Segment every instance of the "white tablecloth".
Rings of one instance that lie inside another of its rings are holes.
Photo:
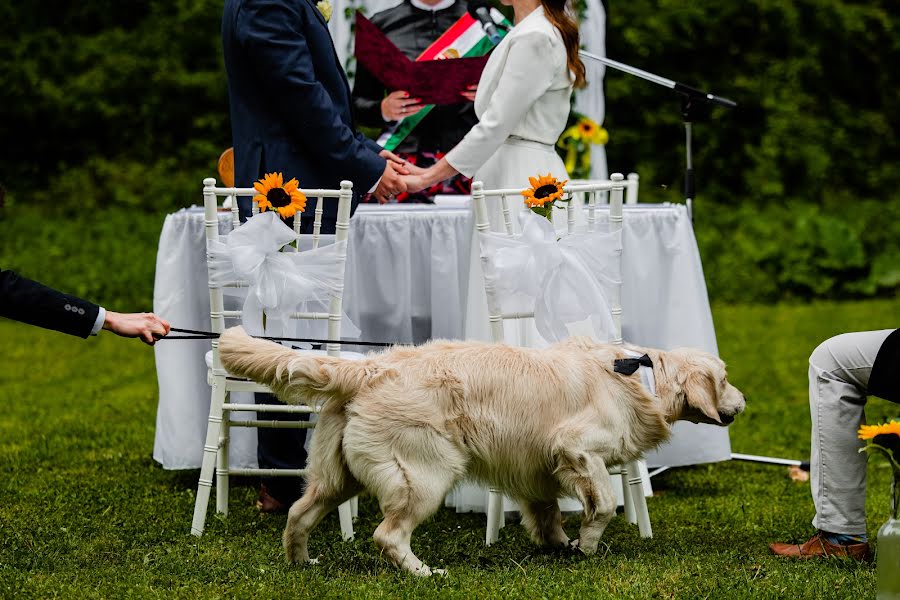
[[[467,209],[362,205],[351,221],[344,308],[362,331],[362,340],[418,343],[430,338],[461,338],[473,216]],[[623,332],[627,342],[665,349],[685,345],[718,352],[697,245],[684,206],[637,205],[625,207],[624,230]],[[209,342],[171,340],[154,346],[160,392],[153,458],[169,470],[200,467],[210,396],[204,361]],[[159,243],[153,309],[178,328],[209,330],[209,309],[202,210],[185,209],[166,217]],[[679,466],[725,460],[731,456],[727,429],[678,422],[671,441],[646,457],[650,466]],[[232,430],[230,460],[233,466],[256,467],[256,429],[236,428]],[[220,214],[220,231],[231,229],[229,213]]]

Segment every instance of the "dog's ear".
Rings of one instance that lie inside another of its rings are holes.
[[[701,369],[694,368],[688,375],[683,388],[686,398],[687,403],[692,407],[699,410],[706,416],[717,423],[722,424],[717,408],[717,392],[713,379],[708,373]]]

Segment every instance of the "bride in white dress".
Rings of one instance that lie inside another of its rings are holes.
[[[566,0],[500,0],[514,9],[515,25],[492,52],[479,81],[474,106],[479,121],[456,147],[437,163],[420,174],[405,178],[409,191],[416,191],[459,173],[483,183],[485,189],[529,187],[529,177],[549,174],[560,180],[568,179],[565,166],[553,147],[567,124],[573,87],[584,86],[584,66],[578,56],[579,40],[578,26],[566,9]],[[482,281],[477,239],[472,244],[465,324],[466,339],[490,340],[486,301]],[[456,490],[453,501],[458,511],[485,510],[485,490],[464,485]],[[489,208],[492,230],[503,231],[499,205],[494,202]],[[580,506],[564,502],[560,508],[574,510]],[[534,345],[533,339],[518,339],[520,345]],[[521,211],[526,208],[523,201],[518,205]]]
[[[515,25],[491,54],[479,81],[474,106],[479,121],[458,145],[440,161],[420,175],[407,177],[407,187],[414,190],[429,186],[458,173],[484,182],[485,188],[528,188],[528,177],[548,173],[560,179],[567,177],[564,165],[553,148],[567,123],[573,86],[584,86],[584,67],[578,56],[579,35],[576,23],[566,11],[566,0],[502,0],[505,5],[512,5],[515,13]]]

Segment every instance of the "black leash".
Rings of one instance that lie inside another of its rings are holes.
[[[270,337],[263,336],[252,336],[272,341],[299,342],[321,344],[340,344],[364,346],[387,347],[398,345],[397,343],[391,343],[349,340],[331,340],[304,338]],[[159,338],[157,341],[170,340],[195,340],[216,339],[221,335],[213,332],[176,328],[170,328],[171,332],[190,334],[181,336],[167,336]]]

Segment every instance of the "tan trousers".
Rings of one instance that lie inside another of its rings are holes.
[[[811,470],[811,490],[816,509],[813,525],[818,529],[829,532],[852,535],[866,534],[865,498],[866,494],[866,453],[858,452],[864,443],[856,437],[859,426],[865,422],[864,408],[867,398],[868,381],[877,353],[892,329],[878,331],[858,332],[842,334],[829,339],[818,346],[809,358],[809,398],[812,421]]]

